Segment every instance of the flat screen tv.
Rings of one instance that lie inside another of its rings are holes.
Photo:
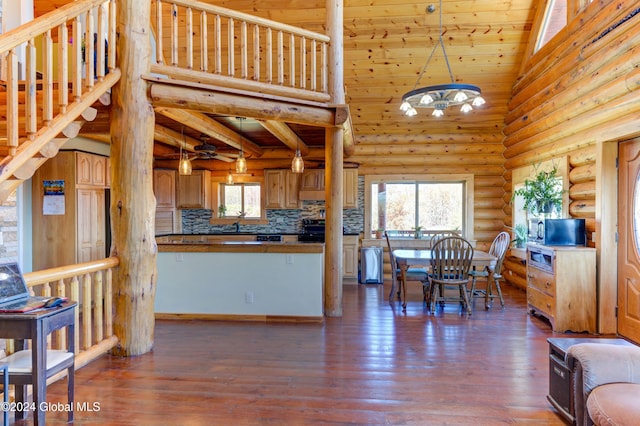
[[[586,242],[585,219],[545,219],[544,224],[544,244],[547,245],[574,246],[584,246]]]

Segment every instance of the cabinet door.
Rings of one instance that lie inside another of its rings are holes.
[[[324,190],[324,169],[310,169],[303,172],[302,180],[300,189],[304,191],[317,190]]]
[[[92,159],[90,154],[82,153],[78,152],[76,155],[76,183],[82,185],[92,185],[92,167],[93,169]]]
[[[92,166],[91,175],[92,184],[98,186],[106,186],[106,176],[107,162],[105,157],[95,155],[91,155],[91,162]]]
[[[300,187],[300,182],[302,174],[298,173],[294,173],[290,170],[285,170],[285,180],[284,203],[284,208],[291,209],[299,209],[300,207],[299,193]]]
[[[192,208],[199,209],[211,209],[211,181],[209,170],[194,170],[191,175],[178,175],[177,202],[177,207],[183,209],[188,209]]]
[[[344,237],[343,242],[343,278],[356,278],[357,280],[358,264],[357,236],[355,241],[351,241],[346,237]]]
[[[104,258],[106,253],[105,240],[105,201],[103,189],[77,189],[77,262],[85,262]]]
[[[265,208],[270,209],[281,209],[285,207],[284,195],[285,191],[285,170],[264,170],[266,195],[265,196]]]
[[[343,174],[343,208],[348,209],[354,209],[358,207],[358,169],[352,168],[348,169],[344,169]]]
[[[172,209],[176,207],[176,176],[177,174],[175,170],[165,169],[156,169],[154,172],[154,192],[156,199],[156,205],[157,209]]]

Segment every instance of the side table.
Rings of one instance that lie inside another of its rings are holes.
[[[575,420],[574,391],[574,386],[572,374],[566,363],[565,359],[566,353],[571,345],[582,343],[601,343],[621,345],[633,345],[625,340],[616,338],[548,338],[549,348],[549,393],[546,398],[565,420],[572,424]]]

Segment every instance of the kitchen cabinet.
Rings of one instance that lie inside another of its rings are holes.
[[[179,233],[181,228],[180,217],[180,213],[177,209],[176,188],[177,171],[172,169],[155,169],[153,185],[156,199],[155,235],[175,233]]]
[[[583,332],[596,333],[596,249],[585,247],[546,246],[530,243],[527,247],[527,300],[529,312],[548,318],[554,332]]]
[[[61,151],[54,157],[46,161],[34,174],[32,181],[32,198],[33,270],[40,270],[105,258],[109,247],[108,234],[108,208],[105,188],[106,182],[106,158],[97,155],[71,151]],[[45,200],[45,181],[48,187],[55,182],[59,190],[57,195],[48,195]]]
[[[310,169],[304,171],[301,178],[299,200],[325,200],[325,169]],[[358,207],[358,168],[345,168],[343,171],[343,209],[353,209]]]
[[[193,170],[191,175],[178,175],[177,182],[177,209],[211,209],[211,172],[207,170]]]
[[[359,235],[343,235],[343,283],[357,284],[358,280],[358,253]]]
[[[343,170],[343,209],[353,209],[358,208],[358,168],[348,168]]]
[[[270,209],[300,209],[299,193],[299,189],[301,174],[293,172],[287,169],[265,169],[264,173],[265,177],[265,208]]]

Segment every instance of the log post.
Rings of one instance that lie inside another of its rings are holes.
[[[327,129],[325,144],[325,160],[327,165],[325,175],[325,191],[327,219],[325,233],[325,315],[332,317],[342,316],[342,276],[343,224],[342,212],[343,202],[343,164],[344,134],[341,126]],[[333,104],[345,104],[343,63],[343,0],[327,0],[327,27],[331,39],[329,53],[329,90]]]
[[[152,187],[154,113],[147,95],[147,83],[140,77],[150,71],[150,2],[135,0],[120,0],[118,4],[116,22],[117,44],[117,65],[122,71],[122,77],[113,89],[112,117],[110,130],[112,141],[111,149],[112,179],[110,208],[113,239],[111,253],[121,259],[114,285],[114,302],[115,308],[114,331],[120,342],[112,352],[123,357],[144,354],[152,349],[154,341],[154,304],[156,280],[156,246],[154,234],[155,200]]]

